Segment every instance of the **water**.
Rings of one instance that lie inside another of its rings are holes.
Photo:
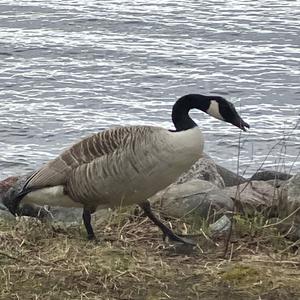
[[[191,114],[205,133],[206,143],[205,150],[222,165],[236,171],[239,140],[241,145],[240,162],[240,171],[250,175],[261,166],[295,172],[300,171],[300,127],[299,123],[300,103],[299,77],[300,67],[299,35],[300,31],[300,1],[186,1],[182,2],[166,0],[160,1],[82,1],[39,0],[25,1],[0,0],[0,178],[33,170],[58,154],[66,147],[83,137],[99,130],[121,124],[154,124],[168,128],[173,127],[169,117],[172,105],[179,96],[189,93],[217,94],[225,97],[236,104],[244,118],[252,127],[248,133],[240,135],[238,129],[197,112]]]

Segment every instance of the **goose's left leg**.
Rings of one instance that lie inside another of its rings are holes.
[[[143,209],[145,213],[153,222],[156,225],[162,230],[164,237],[164,238],[167,237],[171,240],[176,242],[180,242],[186,244],[192,245],[196,245],[196,243],[188,239],[181,237],[176,234],[168,227],[159,220],[153,212],[151,208],[150,204],[151,203],[147,200],[138,205]]]
[[[84,207],[82,216],[83,220],[87,233],[88,240],[94,240],[96,239],[91,223],[91,211],[85,208]]]

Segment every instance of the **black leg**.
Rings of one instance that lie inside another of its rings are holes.
[[[87,232],[88,240],[95,240],[95,236],[91,223],[91,214],[89,210],[85,209],[83,209],[83,216],[82,214],[84,224]]]
[[[180,242],[185,244],[196,245],[196,243],[185,238],[181,237],[177,235],[169,228],[158,219],[151,209],[150,202],[148,201],[146,201],[142,203],[141,202],[140,206],[144,211],[147,216],[152,220],[154,224],[158,226],[162,231],[165,238],[167,236],[170,240]]]

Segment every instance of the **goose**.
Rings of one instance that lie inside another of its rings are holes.
[[[76,143],[33,173],[18,190],[13,193],[9,193],[4,202],[12,214],[17,214],[19,203],[32,203],[40,205],[46,205],[68,207],[79,207],[83,208],[82,216],[88,239],[96,239],[91,222],[91,214],[99,209],[108,208],[113,208],[135,204],[139,205],[147,216],[160,228],[164,236],[173,241],[184,243],[190,243],[187,239],[174,233],[170,228],[163,224],[151,209],[149,198],[175,181],[180,175],[186,171],[202,156],[204,143],[202,132],[189,115],[190,109],[198,109],[216,118],[232,124],[244,131],[250,127],[238,114],[233,104],[220,96],[208,96],[197,94],[188,94],[178,99],[173,106],[172,113],[172,119],[175,129],[169,129],[153,126],[131,126],[110,128],[90,136]]]

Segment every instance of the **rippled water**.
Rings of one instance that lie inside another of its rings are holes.
[[[64,148],[82,137],[99,130],[119,124],[154,124],[171,128],[170,113],[172,105],[179,96],[189,93],[217,94],[225,97],[240,107],[243,117],[252,127],[249,132],[241,135],[241,172],[253,173],[264,161],[264,167],[276,166],[283,170],[300,171],[300,128],[299,122],[300,104],[299,76],[300,70],[300,53],[299,49],[300,17],[299,1],[181,1],[124,1],[89,1],[77,0],[71,1],[49,0],[22,1],[0,0],[0,171],[0,178],[34,169],[55,156]],[[204,131],[206,140],[206,152],[223,165],[235,171],[237,162],[239,131],[231,126],[197,112],[192,114]]]

